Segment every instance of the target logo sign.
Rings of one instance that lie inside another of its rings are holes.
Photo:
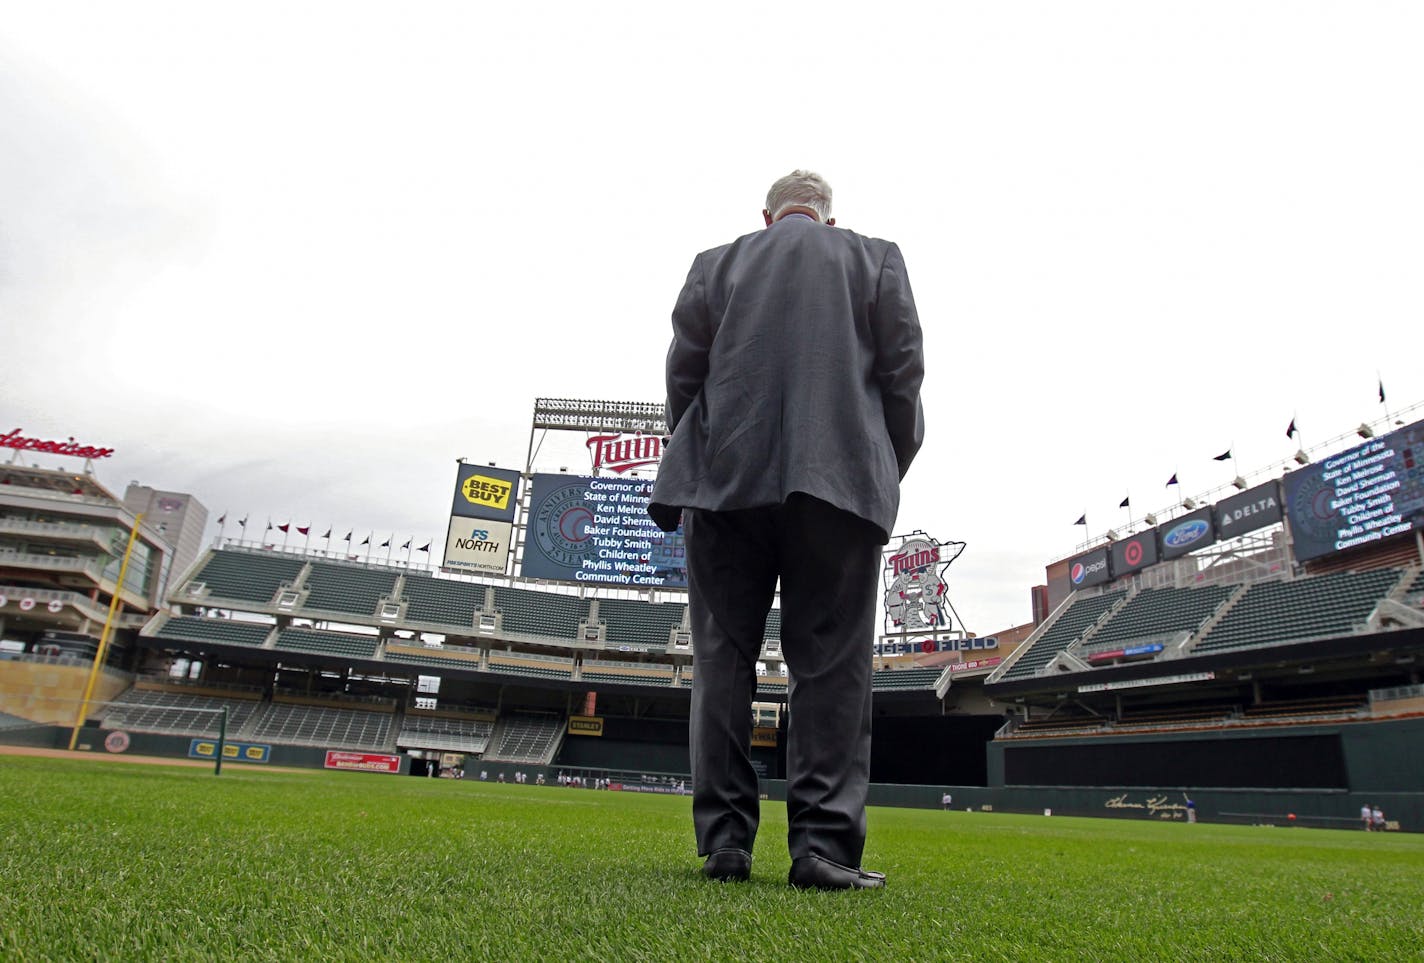
[[[1131,566],[1136,566],[1142,563],[1143,555],[1143,550],[1140,542],[1132,542],[1127,545],[1124,552],[1125,561]]]

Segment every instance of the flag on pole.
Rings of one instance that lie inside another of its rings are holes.
[[[418,550],[422,552],[429,553],[431,545],[428,541],[424,546],[420,547]]]
[[[1290,422],[1286,434],[1288,438],[1293,438],[1297,432],[1295,418],[1293,417]]]
[[[308,535],[311,527],[309,524],[308,526],[302,527],[297,528],[298,533],[304,535],[304,536]]]
[[[1128,508],[1130,505],[1130,497],[1125,497],[1120,504],[1119,508]]]
[[[269,518],[264,532],[273,530],[273,526]]]
[[[330,539],[332,531],[329,527],[327,531],[322,537],[325,541]]]
[[[401,546],[401,550],[407,550],[410,548],[412,540],[408,539],[406,543]]]
[[[1232,458],[1232,451],[1228,448],[1226,451],[1214,457],[1213,460],[1220,461],[1225,461]]]
[[[346,535],[344,539],[348,544],[352,539],[353,535],[353,531],[348,531],[347,537]]]
[[[225,513],[219,517],[218,522],[221,525],[225,524],[226,519],[226,515]]]
[[[1386,395],[1381,378],[1378,383],[1378,395],[1379,403],[1384,404],[1386,401]]]
[[[385,548],[390,546],[391,542],[390,538],[386,539],[379,547]]]
[[[290,523],[284,523],[283,525],[277,526],[277,529],[285,534],[289,532],[290,527]]]
[[[1177,473],[1174,473],[1164,487],[1170,487],[1174,485],[1179,485]]]
[[[371,535],[368,535],[363,541],[360,545],[363,546],[369,546],[370,543]]]
[[[238,521],[239,526],[245,529],[247,522],[247,516]]]
[[[1080,525],[1087,526],[1086,516],[1084,513],[1077,521],[1072,524],[1076,525]]]

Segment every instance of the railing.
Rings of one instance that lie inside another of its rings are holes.
[[[1419,698],[1424,698],[1424,684],[1417,684],[1404,686],[1369,690],[1368,695],[1369,703]]]
[[[52,537],[85,540],[91,540],[99,547],[106,550],[110,548],[110,540],[106,536],[108,531],[98,526],[78,523],[54,522],[40,522],[26,519],[4,518],[0,520],[0,533],[15,534],[48,535]]]

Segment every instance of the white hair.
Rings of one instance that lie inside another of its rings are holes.
[[[805,170],[795,170],[790,174],[780,178],[773,184],[766,197],[766,210],[774,220],[788,207],[804,207],[816,212],[820,221],[824,224],[831,217],[832,188],[819,174]]]

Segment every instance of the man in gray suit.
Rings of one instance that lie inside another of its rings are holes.
[[[706,876],[723,881],[748,879],[758,819],[758,781],[750,759],[751,707],[766,618],[780,580],[783,652],[789,671],[788,810],[792,886],[829,889],[883,887],[884,876],[861,870],[869,773],[872,658],[880,548],[887,541],[898,510],[899,484],[923,440],[921,328],[898,246],[833,227],[830,186],[816,174],[797,170],[771,186],[763,230],[697,255],[672,315],[673,339],[667,360],[667,419],[670,432],[649,511],[661,529],[673,531],[681,514],[687,546],[694,667],[691,724],[694,829]]]

